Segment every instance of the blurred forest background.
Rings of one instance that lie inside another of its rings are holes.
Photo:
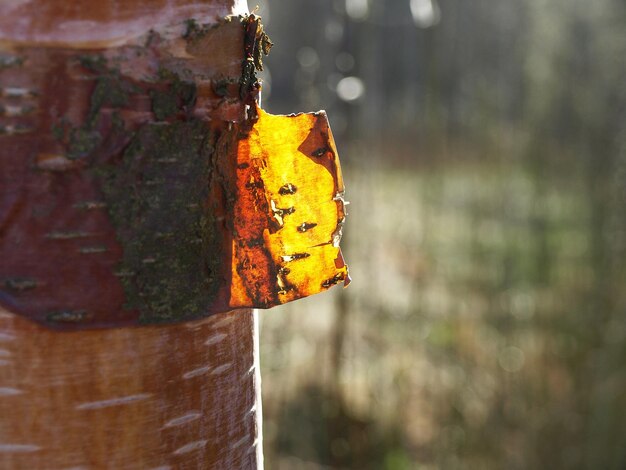
[[[350,287],[261,313],[265,452],[267,469],[625,469],[626,457],[626,1],[617,0],[266,0],[257,2],[267,30],[276,44],[267,60],[263,104],[273,114],[327,109],[343,163],[350,211],[342,244],[354,281]]]

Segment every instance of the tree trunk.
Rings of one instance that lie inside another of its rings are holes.
[[[250,99],[244,78],[245,30],[237,19],[225,22],[226,15],[245,13],[239,0],[192,1],[44,0],[28,2],[3,2],[0,11],[0,306],[0,467],[29,469],[94,468],[262,468],[256,314],[250,309],[229,312],[222,292],[229,288],[222,275],[232,267],[210,264],[181,250],[197,242],[205,249],[223,248],[227,240],[220,239],[219,220],[204,221],[214,236],[199,238],[187,212],[198,208],[187,195],[194,192],[194,176],[210,177],[192,156],[213,152],[216,133],[242,118]],[[126,148],[136,149],[141,168],[126,165]],[[203,317],[202,306],[211,300],[214,316],[182,323],[178,321]],[[148,207],[157,200],[158,208],[136,217],[137,207]],[[179,148],[190,158],[178,164]],[[196,198],[206,197],[200,184]]]
[[[52,331],[0,309],[0,468],[8,469],[110,468],[114,469],[187,468],[262,468],[258,358],[256,346],[257,329],[255,314],[248,310],[215,315],[203,320],[177,325],[67,332]]]
[[[344,188],[335,144],[324,112],[273,117],[257,107],[260,85],[255,74],[272,45],[256,15],[247,15],[239,0],[100,0],[19,0],[0,4],[0,467],[11,468],[261,468],[259,388],[254,307],[267,308],[351,282],[339,247],[345,215]]]

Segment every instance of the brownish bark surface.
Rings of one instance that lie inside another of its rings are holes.
[[[257,16],[243,14],[242,2],[231,0],[112,1],[17,0],[0,5],[0,468],[257,468],[261,466],[256,335],[251,307],[267,308],[351,281],[339,247],[344,216],[343,184],[336,148],[324,113],[272,117],[257,107],[260,86],[255,75],[271,45]]]
[[[177,325],[70,332],[55,332],[0,309],[0,469],[97,469],[101,468],[120,469],[253,469],[262,467],[260,431],[257,427],[260,409],[259,387],[254,338],[257,334],[252,311],[240,311],[215,315],[205,320]]]
[[[181,28],[186,20],[193,18],[199,23],[215,23],[229,15],[247,14],[246,0],[156,0],[108,1],[74,0],[70,2],[63,0],[17,0],[0,3],[0,41],[5,41],[10,45],[35,45],[48,47],[95,48],[110,48],[125,44],[142,36],[149,30],[162,31],[177,26]]]
[[[212,171],[213,148],[229,123],[246,120],[245,102],[254,100],[253,76],[243,83],[244,25],[239,18],[227,19],[215,15],[226,11],[225,2],[209,2],[204,12],[195,2],[184,8],[177,1],[169,23],[152,25],[143,18],[143,32],[120,43],[113,35],[104,49],[84,48],[82,27],[75,32],[76,43],[56,44],[67,35],[63,24],[75,24],[80,13],[85,15],[83,22],[94,23],[94,35],[124,30],[116,21],[141,16],[148,5],[137,1],[133,15],[125,10],[93,8],[79,2],[75,7],[42,8],[52,19],[48,25],[32,13],[27,23],[42,28],[28,36],[28,29],[9,27],[1,33],[16,35],[3,46],[0,91],[0,305],[52,327],[112,326],[132,323],[175,321],[228,310],[230,277],[230,238],[216,214],[218,205],[211,199]],[[197,15],[182,21],[180,14],[190,9]],[[167,14],[153,4],[155,17]],[[103,16],[98,22],[90,18],[100,12]],[[195,17],[211,20],[199,24]]]
[[[223,20],[238,7],[233,1],[72,1],[3,2],[0,6],[0,368],[0,469],[129,469],[262,468],[260,405],[254,314],[251,310],[221,313],[199,321],[166,325],[59,332],[75,326],[118,326],[136,322],[141,311],[161,306],[160,291],[173,293],[167,312],[156,321],[171,321],[200,315],[183,302],[193,296],[189,288],[198,278],[181,278],[179,284],[159,285],[169,269],[181,274],[167,258],[181,244],[183,254],[189,239],[172,237],[180,227],[177,222],[195,223],[199,204],[177,205],[186,191],[195,191],[192,162],[200,161],[229,122],[245,119],[240,87],[244,54],[244,29],[239,20]],[[125,196],[156,204],[153,209],[114,205]],[[141,280],[135,299],[130,298],[127,280],[132,274]],[[124,147],[134,144],[133,164],[125,166]],[[136,241],[158,249],[153,258],[134,245]],[[122,265],[144,266],[139,274]],[[150,192],[157,183],[164,187],[159,193]],[[127,226],[118,224],[128,215]],[[162,234],[151,239],[151,230]]]
[[[105,48],[84,42],[84,26],[96,13],[80,2],[74,7],[42,8],[57,20],[32,33],[22,27],[7,27],[0,35],[14,34],[12,42],[0,43],[0,144],[0,305],[53,328],[68,329],[182,321],[241,307],[269,307],[325,290],[350,278],[338,245],[344,220],[343,184],[336,148],[324,113],[272,117],[257,108],[260,86],[255,75],[271,45],[258,18],[253,15],[205,20],[224,7],[221,2],[209,3],[204,14],[181,20],[180,13],[190,9],[177,4],[169,25],[159,24],[121,42],[114,34],[131,14],[103,9],[103,21],[112,31]],[[68,43],[65,24],[75,27],[75,43]],[[96,21],[94,38],[106,32]],[[32,17],[23,23],[37,26],[42,20]],[[83,7],[85,20],[75,19]],[[15,6],[11,14],[23,12]]]

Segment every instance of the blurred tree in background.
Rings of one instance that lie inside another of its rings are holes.
[[[262,315],[265,436],[267,468],[450,469],[458,468],[513,469],[621,469],[626,467],[626,47],[626,3],[622,0],[291,0],[265,0],[259,8],[274,43],[265,78],[264,107],[275,113],[327,109],[342,158],[351,208],[343,245],[355,282],[345,291],[300,301]]]

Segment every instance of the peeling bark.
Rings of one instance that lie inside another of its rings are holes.
[[[193,18],[139,34],[118,45],[119,38],[108,36],[107,48],[96,49],[77,32],[79,46],[57,45],[67,35],[50,23],[46,34],[13,31],[16,37],[3,60],[4,69],[0,71],[2,163],[0,202],[0,305],[50,327],[68,329],[188,320],[239,307],[269,307],[312,294],[349,279],[338,245],[344,218],[343,187],[336,150],[324,113],[279,118],[265,114],[256,104],[260,87],[255,74],[272,45],[257,16],[249,15],[203,23]]]
[[[108,328],[68,332],[52,330],[133,324],[142,319],[140,309],[121,308],[132,300],[124,283],[165,281],[180,300],[198,285],[172,284],[174,278],[155,266],[158,256],[172,256],[171,235],[189,237],[203,202],[209,193],[206,169],[211,160],[213,144],[228,122],[245,118],[239,87],[244,51],[242,22],[222,20],[235,6],[232,1],[71,2],[50,0],[0,3],[0,304],[0,467],[4,469],[91,468],[262,468],[261,413],[256,314],[248,310],[221,313],[199,321],[137,328]],[[196,45],[183,38],[189,17],[208,27],[206,36]],[[175,318],[189,317],[188,307],[166,297]],[[158,301],[148,286],[144,303],[164,320]],[[180,248],[200,254],[206,247],[191,243]],[[146,265],[142,276],[129,277],[133,267]],[[191,259],[175,255],[180,266]],[[162,197],[158,210],[148,205]],[[162,188],[149,182],[166,179]],[[158,224],[160,233],[148,233]]]
[[[19,0],[0,4],[0,417],[0,468],[262,468],[260,383],[255,312],[240,307],[269,307],[350,282],[338,244],[344,219],[343,184],[334,142],[324,113],[272,117],[256,107],[260,87],[255,74],[271,45],[258,17],[244,14],[240,0],[140,0],[121,2],[80,0]]]

